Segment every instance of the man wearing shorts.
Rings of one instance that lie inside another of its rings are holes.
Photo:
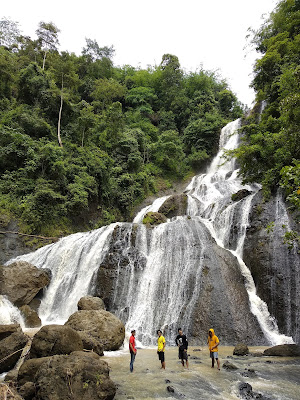
[[[210,329],[209,332],[207,343],[208,343],[210,354],[211,360],[212,358],[212,368],[214,368],[214,363],[215,359],[217,361],[218,369],[219,371],[220,369],[220,364],[218,356],[218,350],[219,340],[217,336],[215,335],[214,330],[215,329]]]
[[[189,367],[187,350],[188,348],[188,342],[186,336],[187,335],[184,335],[181,328],[178,329],[178,334],[175,340],[177,347],[178,345],[179,350],[179,354],[178,356],[181,361],[183,368],[184,366],[184,360],[186,361],[186,365],[187,369]]]
[[[157,330],[158,337],[157,341],[158,343],[158,347],[157,351],[158,357],[161,362],[161,368],[164,369],[165,369],[165,339],[163,335],[161,330]]]

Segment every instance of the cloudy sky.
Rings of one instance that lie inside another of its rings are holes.
[[[61,31],[59,35],[60,49],[79,54],[85,45],[85,38],[96,39],[100,46],[114,46],[116,51],[114,59],[115,65],[129,64],[136,67],[159,64],[164,53],[171,53],[178,57],[182,68],[188,71],[195,71],[202,66],[206,70],[218,71],[221,77],[227,80],[231,88],[242,102],[251,106],[255,93],[249,88],[253,62],[258,56],[247,44],[246,36],[249,27],[256,29],[264,22],[262,16],[268,15],[275,7],[279,0],[253,0],[249,1],[237,0],[134,0],[87,0],[83,1],[55,0],[44,2],[33,0],[7,0],[1,4],[0,18],[6,17],[18,22],[23,34],[35,38],[35,31],[40,21],[53,22]]]

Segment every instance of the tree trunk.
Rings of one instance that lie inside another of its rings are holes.
[[[61,119],[62,110],[63,102],[63,77],[62,75],[62,80],[61,97],[60,108],[59,113],[58,124],[58,128],[57,132],[58,140],[60,147],[64,147],[63,146],[61,139],[60,133]]]
[[[46,58],[47,51],[45,51],[44,54],[43,63],[42,70],[44,70]]]

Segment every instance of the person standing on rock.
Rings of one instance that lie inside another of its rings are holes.
[[[212,360],[212,368],[214,368],[214,363],[215,359],[217,361],[218,369],[219,371],[220,369],[220,362],[218,356],[218,350],[219,340],[217,336],[215,335],[214,330],[215,329],[210,329],[209,331],[207,343],[209,347],[210,355],[210,356]]]
[[[129,341],[129,347],[131,359],[130,362],[130,372],[133,372],[133,363],[134,363],[137,351],[136,346],[135,339],[135,335],[136,331],[132,329],[131,334]]]
[[[187,335],[184,335],[182,330],[180,327],[178,330],[178,334],[175,340],[177,347],[178,345],[179,350],[179,354],[178,356],[181,361],[183,368],[184,366],[184,359],[186,362],[186,367],[189,368],[188,357],[187,351],[188,347],[188,342],[186,336]]]
[[[157,351],[158,357],[161,362],[161,368],[164,369],[165,369],[165,344],[166,344],[164,336],[163,337],[162,332],[161,330],[157,330],[158,337],[157,341],[158,343],[158,347]]]

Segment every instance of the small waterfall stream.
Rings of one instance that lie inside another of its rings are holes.
[[[79,233],[63,238],[57,243],[46,246],[32,253],[16,258],[30,262],[38,267],[51,269],[52,275],[51,283],[45,292],[39,311],[43,323],[62,323],[76,310],[77,301],[84,295],[96,292],[99,266],[104,265],[107,272],[110,257],[114,257],[113,283],[113,294],[108,300],[110,310],[118,315],[126,324],[127,331],[133,328],[137,330],[139,339],[145,346],[153,343],[156,329],[163,328],[169,338],[174,337],[179,324],[185,327],[186,333],[191,334],[195,311],[202,308],[200,299],[205,283],[204,278],[215,265],[222,274],[228,266],[236,265],[244,281],[249,300],[241,307],[250,309],[268,342],[272,344],[293,343],[292,338],[280,334],[275,321],[270,315],[266,304],[257,295],[250,271],[242,260],[244,243],[252,199],[260,185],[243,186],[234,160],[224,162],[223,153],[225,149],[237,148],[239,139],[236,133],[241,121],[237,120],[230,123],[223,128],[220,139],[220,150],[212,162],[206,173],[194,177],[186,189],[188,200],[187,215],[173,218],[150,230],[141,224],[144,215],[149,211],[157,211],[168,197],[158,199],[150,206],[146,207],[137,214],[132,224],[124,223],[113,224],[88,233]],[[231,196],[243,189],[249,190],[248,195],[240,200],[233,202]],[[241,319],[236,309],[230,318],[234,320]],[[227,299],[226,287],[220,299]],[[216,306],[218,313],[226,303]],[[237,326],[242,330],[241,323],[236,321]],[[211,310],[216,320],[216,310]],[[112,251],[113,242],[117,250]],[[223,315],[228,311],[223,308]],[[205,290],[210,291],[209,284]]]

